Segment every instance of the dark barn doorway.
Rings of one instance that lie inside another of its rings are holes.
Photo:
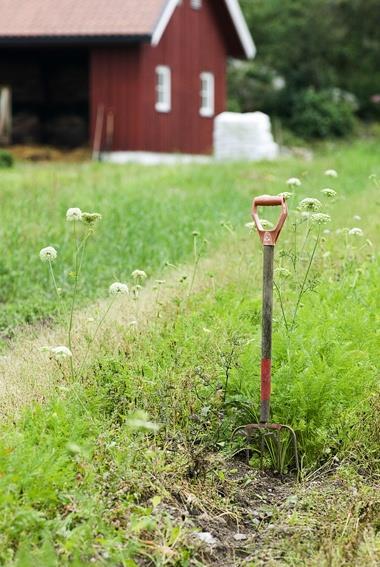
[[[89,49],[72,47],[51,48],[47,46],[39,48],[0,48],[0,84],[10,88],[12,100],[12,127],[11,138],[12,144],[45,144],[65,148],[79,147],[88,144],[89,138]]]

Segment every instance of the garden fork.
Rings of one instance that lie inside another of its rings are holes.
[[[259,423],[253,423],[238,427],[233,434],[240,433],[244,434],[249,443],[254,434],[260,434],[261,439],[260,448],[260,458],[262,467],[265,442],[265,437],[274,436],[276,446],[278,454],[279,469],[281,469],[281,449],[280,432],[285,430],[289,433],[293,446],[296,469],[299,473],[299,463],[296,434],[290,426],[282,424],[270,423],[271,372],[272,362],[272,325],[274,248],[287,217],[288,213],[286,201],[282,196],[273,196],[263,195],[254,199],[253,203],[252,216],[263,246],[263,297],[262,320],[262,349],[261,372],[261,392],[260,419]],[[281,212],[276,226],[270,230],[264,229],[259,217],[258,210],[259,206],[263,207],[272,206],[281,206]]]

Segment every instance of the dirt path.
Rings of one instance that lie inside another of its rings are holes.
[[[73,334],[73,352],[77,367],[81,367],[81,362],[86,356],[86,366],[90,365],[101,352],[114,353],[125,336],[149,325],[157,317],[167,316],[174,308],[174,297],[177,301],[186,301],[195,266],[190,264],[178,268],[168,267],[161,276],[162,280],[149,281],[135,301],[131,296],[118,298],[101,327],[94,343],[87,355],[89,337],[93,336],[98,324],[109,304],[109,299],[100,301],[76,313]],[[0,412],[5,417],[13,417],[24,406],[32,400],[43,400],[55,386],[62,383],[62,372],[68,364],[66,360],[62,369],[42,348],[48,346],[67,345],[67,334],[64,328],[57,326],[45,326],[41,324],[21,329],[17,338],[11,342],[8,352],[0,358]],[[252,240],[247,236],[240,240],[233,238],[211,256],[201,260],[196,272],[192,293],[196,293],[211,287],[220,287],[241,276],[248,277],[249,263],[252,258],[251,244]]]

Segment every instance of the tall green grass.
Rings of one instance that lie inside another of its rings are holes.
[[[11,170],[2,172],[0,179],[0,235],[2,253],[0,259],[0,328],[5,337],[10,336],[15,326],[38,319],[49,319],[57,313],[54,295],[50,290],[47,270],[42,269],[38,255],[39,249],[50,244],[59,251],[59,285],[63,290],[63,298],[68,291],[72,267],[69,228],[63,221],[67,209],[75,205],[86,211],[97,211],[103,215],[102,226],[87,250],[87,277],[80,283],[83,302],[103,296],[111,280],[127,281],[133,269],[140,268],[153,275],[167,262],[175,263],[186,261],[192,253],[192,231],[197,230],[213,244],[221,241],[227,233],[221,222],[242,225],[249,220],[249,207],[253,195],[286,191],[286,178],[297,175],[305,182],[301,193],[306,194],[329,182],[322,175],[325,168],[334,167],[341,173],[334,186],[345,196],[357,194],[370,185],[369,173],[380,175],[377,157],[378,144],[369,141],[322,151],[312,163],[293,160],[256,164],[225,164],[166,167],[118,166],[103,164],[31,164],[19,163]]]

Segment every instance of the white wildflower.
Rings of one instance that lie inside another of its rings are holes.
[[[162,285],[166,283],[166,280],[165,280],[157,279],[159,280],[155,280],[155,283],[159,285]]]
[[[283,192],[278,195],[281,197],[283,197],[284,200],[287,200],[294,195],[294,193],[288,192]]]
[[[122,283],[118,282],[114,282],[109,288],[109,294],[113,296],[120,295],[126,295],[129,293],[129,289],[127,284]]]
[[[332,169],[328,169],[324,172],[325,176],[336,178],[338,177],[338,174],[336,170]]]
[[[336,191],[330,188],[325,188],[321,190],[321,193],[328,198],[335,198],[337,194]]]
[[[55,248],[51,246],[49,246],[40,250],[40,251],[39,255],[42,262],[50,262],[54,261],[57,257],[57,252]]]
[[[322,213],[312,213],[310,217],[311,222],[317,224],[325,224],[331,222],[331,219],[330,215]]]
[[[352,236],[357,236],[362,237],[364,234],[362,229],[357,227],[352,227],[348,232],[349,235]]]
[[[147,276],[146,272],[142,270],[137,269],[133,271],[131,275],[132,275],[133,278],[137,280],[137,279],[141,279],[142,280],[147,278]]]
[[[299,207],[303,210],[315,212],[320,210],[322,206],[321,202],[317,199],[313,198],[305,198],[300,202]]]
[[[328,229],[326,229],[322,232],[326,235],[328,235],[332,232]]]
[[[250,230],[254,230],[256,226],[255,223],[256,222],[247,222],[246,224],[245,222],[245,227]]]
[[[70,222],[75,221],[81,221],[82,219],[82,213],[80,209],[78,208],[69,208],[67,211],[66,216],[66,220]]]
[[[46,351],[52,353],[56,359],[61,359],[70,358],[72,357],[72,353],[70,349],[68,347],[64,346],[57,346],[55,347],[42,347],[41,351]]]
[[[357,215],[354,215],[353,218],[353,220],[360,221],[361,221],[361,216]]]
[[[295,177],[292,177],[288,179],[286,183],[290,187],[296,188],[294,187],[300,187],[302,184],[300,179]]]

